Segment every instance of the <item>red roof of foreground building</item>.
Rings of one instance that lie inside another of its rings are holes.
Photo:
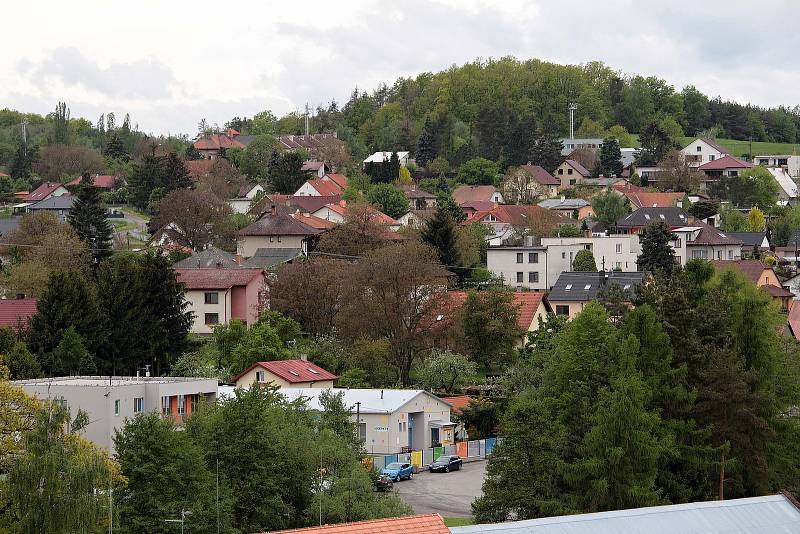
[[[263,270],[256,268],[194,268],[190,269],[175,269],[179,282],[185,285],[186,289],[192,290],[209,289],[227,289],[236,286],[243,286],[248,284],[255,278],[259,276],[263,276]]]
[[[45,199],[55,191],[59,188],[63,186],[63,184],[56,182],[44,182],[26,197],[26,201],[29,202],[40,201]]]
[[[525,165],[519,167],[526,171],[541,185],[560,185],[560,181],[542,167],[538,165],[533,165],[529,164]]]
[[[466,185],[456,188],[452,193],[453,198],[458,205],[461,205],[468,202],[483,201],[492,201],[492,197],[497,191],[496,187],[489,185]]]
[[[517,325],[526,332],[529,330],[536,316],[536,313],[543,301],[547,309],[550,305],[546,299],[545,293],[532,291],[517,291],[513,293],[513,305],[518,308]],[[462,307],[467,298],[467,293],[463,291],[451,291],[447,293],[449,302],[448,303],[454,310]]]
[[[17,328],[27,326],[30,319],[37,311],[37,299],[33,298],[24,298],[22,299],[6,299],[0,300],[0,327],[6,327]]]
[[[95,187],[107,189],[112,189],[114,186],[116,180],[116,176],[106,175],[101,175],[97,174],[91,178],[91,184]],[[66,185],[79,185],[83,183],[83,176],[79,176],[79,177],[67,183]]]
[[[222,148],[226,149],[231,148],[245,149],[245,145],[235,139],[223,134],[213,134],[209,136],[199,139],[194,142],[194,147],[199,150],[218,150]]]
[[[700,166],[698,170],[704,171],[749,168],[753,168],[752,164],[729,155],[726,155],[722,157],[706,163]]]
[[[273,534],[303,534],[307,533],[330,534],[450,534],[450,531],[439,514],[432,514],[409,516],[339,524],[280,531],[273,532]]]
[[[800,342],[800,305],[796,305],[791,307],[789,311],[787,320],[790,331],[793,336]]]
[[[272,374],[290,383],[298,383],[336,380],[338,376],[308,361],[307,360],[284,360],[256,362],[239,374],[233,377],[232,381],[235,382],[251,370],[257,367],[263,368]]]

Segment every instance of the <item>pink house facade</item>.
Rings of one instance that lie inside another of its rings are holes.
[[[176,269],[178,280],[184,285],[186,299],[193,316],[192,333],[209,334],[213,332],[213,327],[218,324],[226,324],[233,319],[238,319],[249,325],[257,321],[259,297],[265,287],[264,270],[257,268],[232,268],[210,267],[206,268]]]

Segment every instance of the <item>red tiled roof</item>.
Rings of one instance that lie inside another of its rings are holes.
[[[0,300],[0,326],[15,328],[27,326],[30,319],[37,311],[37,299],[33,298],[26,298],[22,299],[4,299]]]
[[[746,168],[753,168],[752,164],[738,159],[732,156],[726,154],[725,156],[706,163],[697,168],[702,171],[715,170],[737,169]]]
[[[765,270],[770,268],[758,260],[711,260],[710,263],[716,270],[724,270],[729,268],[734,269],[740,273],[746,278],[756,284],[760,279],[762,274]]]
[[[469,202],[482,201],[491,201],[492,196],[498,191],[494,186],[488,185],[473,186],[469,185],[465,185],[457,188],[453,191],[452,195],[456,203],[459,205]]]
[[[578,173],[584,177],[589,177],[591,174],[582,164],[575,160],[569,159],[565,160],[565,162],[574,168]]]
[[[274,532],[271,534],[310,534],[314,533],[325,534],[450,534],[450,531],[439,514],[433,514],[409,516],[339,524],[279,531]]]
[[[207,289],[227,289],[236,286],[243,286],[248,284],[255,278],[263,275],[263,270],[255,268],[194,268],[190,269],[175,269],[179,282],[185,285],[185,288],[190,290]]]
[[[451,404],[451,412],[456,414],[460,414],[464,408],[471,402],[472,398],[466,395],[460,395],[459,396],[445,397],[441,399]]]
[[[255,367],[260,367],[268,371],[272,374],[290,383],[312,382],[334,380],[338,378],[338,376],[308,361],[296,359],[297,360],[284,360],[256,362],[239,374],[231,379],[235,382]]]
[[[314,189],[322,196],[340,195],[343,189],[332,180],[314,179],[315,180],[308,180],[306,183]]]
[[[97,174],[91,178],[92,185],[95,187],[107,189],[112,189],[114,186],[116,180],[116,176],[106,175],[97,175]],[[83,177],[79,175],[79,177],[67,183],[66,185],[80,185],[83,181]]]
[[[772,284],[767,284],[761,287],[761,289],[767,292],[773,297],[781,298],[784,297],[792,297],[795,295],[787,290],[781,287],[776,286]]]
[[[313,161],[306,161],[301,168],[301,171],[318,171],[321,167],[325,165],[323,162]]]
[[[316,229],[321,230],[329,229],[335,226],[335,223],[312,215],[304,212],[302,213],[294,213],[290,216],[297,221],[303,222],[302,223]]]
[[[212,135],[199,139],[194,142],[194,147],[199,150],[218,150],[221,148],[237,148],[244,149],[245,145],[238,141],[224,134],[212,134]]]
[[[686,195],[682,192],[650,192],[643,190],[638,191],[622,188],[620,191],[628,198],[634,208],[651,207],[672,207]]]
[[[793,305],[790,309],[788,315],[787,321],[792,334],[800,342],[800,305]]]
[[[540,185],[560,185],[560,181],[542,167],[538,165],[527,164],[519,167],[529,173]]]
[[[372,219],[384,224],[386,224],[390,226],[399,224],[395,219],[380,211],[370,206],[368,209],[372,215]],[[337,213],[342,216],[345,216],[347,212],[347,202],[341,199],[339,202],[327,204],[323,206]]]
[[[467,225],[476,222],[480,222],[487,216],[492,215],[498,223],[515,224],[524,225],[532,220],[549,219],[555,224],[560,221],[563,222],[571,219],[556,212],[536,205],[495,205],[490,209],[477,211],[469,216],[462,224]]]
[[[348,187],[349,183],[348,177],[344,175],[340,174],[326,174],[321,180],[329,180],[333,182],[343,190]]]
[[[545,293],[541,292],[525,291],[518,291],[513,293],[513,305],[518,308],[517,324],[523,331],[527,332],[535,319],[536,313],[540,305],[544,302],[546,307],[550,306],[547,302]],[[463,291],[451,291],[447,293],[449,300],[449,304],[454,308],[459,308],[463,305],[467,298],[467,293]]]
[[[63,184],[55,182],[44,182],[37,188],[26,197],[27,202],[44,200],[46,198],[59,188],[63,186]]]

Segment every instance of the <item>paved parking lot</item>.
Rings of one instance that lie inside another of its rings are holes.
[[[395,483],[394,488],[397,492],[408,504],[412,506],[416,514],[438,513],[445,517],[471,517],[471,502],[480,495],[485,472],[486,461],[476,461],[464,464],[461,470],[445,473],[431,473],[426,471],[415,474],[412,480]]]

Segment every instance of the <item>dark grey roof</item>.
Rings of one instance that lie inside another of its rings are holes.
[[[656,221],[662,220],[672,227],[681,227],[689,225],[689,216],[687,212],[680,208],[674,207],[644,207],[636,210],[617,221],[616,225],[623,228],[638,227],[642,227]]]
[[[255,138],[257,136],[253,135],[238,135],[234,137],[234,139],[239,142],[246,146],[250,144]]]
[[[73,203],[75,198],[71,195],[62,195],[49,198],[33,204],[28,207],[29,210],[41,209],[50,210],[55,210],[62,209],[67,210],[71,209]]]
[[[547,297],[552,301],[588,301],[596,299],[601,288],[612,283],[616,283],[632,297],[634,288],[644,280],[648,273],[643,272],[630,272],[603,271],[599,272],[562,272]]]
[[[800,509],[785,495],[769,495],[758,497],[691,503],[582,514],[491,524],[451,527],[451,534],[473,534],[482,533],[505,534],[668,534],[757,534],[762,533],[787,534],[800,532]]]
[[[19,226],[22,216],[11,216],[13,217],[0,218],[0,235],[7,235],[15,230]]]
[[[198,252],[189,257],[177,262],[172,266],[175,268],[210,268],[219,266],[226,268],[241,268],[242,266],[235,261],[234,255],[214,247],[210,247],[200,252]]]
[[[578,209],[590,205],[590,202],[581,198],[567,198],[563,199],[557,198],[559,199],[550,199],[544,200],[538,203],[538,206],[549,209],[559,210],[560,209]]]
[[[254,256],[242,262],[244,267],[256,267],[266,269],[271,268],[279,264],[291,261],[303,254],[302,250],[293,248],[258,248]]]

